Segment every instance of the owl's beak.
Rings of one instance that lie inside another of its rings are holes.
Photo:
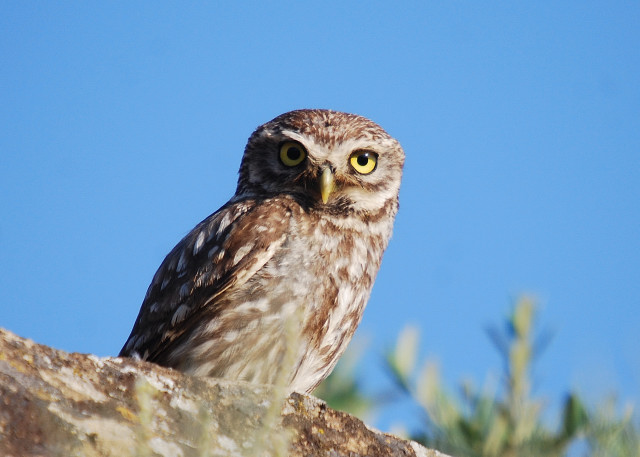
[[[324,205],[328,200],[330,195],[334,189],[334,177],[333,173],[328,166],[323,169],[320,179],[320,187],[321,197]]]

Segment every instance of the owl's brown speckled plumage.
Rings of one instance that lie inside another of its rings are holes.
[[[360,116],[327,110],[302,110],[286,113],[259,127],[249,139],[240,168],[237,191],[227,204],[196,226],[166,257],[151,283],[130,336],[119,355],[135,356],[192,374],[237,379],[260,383],[273,383],[278,379],[286,379],[291,390],[308,393],[329,374],[358,326],[391,233],[397,206],[404,156],[401,145],[376,124]]]

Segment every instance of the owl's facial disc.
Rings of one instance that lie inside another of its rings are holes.
[[[402,173],[404,154],[398,142],[387,134],[380,126],[360,116],[324,110],[299,110],[284,114],[259,127],[249,139],[240,169],[237,192],[238,196],[259,196],[290,195],[307,207],[336,215],[356,212],[368,215],[384,211],[390,203],[396,202]]]

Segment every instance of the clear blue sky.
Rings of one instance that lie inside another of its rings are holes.
[[[382,383],[378,355],[408,322],[422,328],[421,356],[437,358],[449,383],[468,376],[480,383],[501,365],[483,330],[503,317],[518,294],[531,292],[541,300],[541,323],[556,334],[535,372],[536,392],[555,402],[568,387],[596,397],[616,389],[624,400],[640,400],[640,3],[631,1],[571,2],[476,2],[446,1],[397,3],[291,2],[229,2],[222,6],[201,2],[1,2],[0,12],[0,327],[65,350],[115,355],[127,337],[151,277],[166,254],[185,233],[232,196],[245,140],[256,126],[292,108],[319,107],[358,113],[378,122],[403,143],[407,158],[396,229],[358,335],[369,339],[368,384]]]

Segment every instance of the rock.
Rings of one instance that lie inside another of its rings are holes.
[[[359,420],[347,414],[330,409],[324,402],[313,397],[294,393],[287,397],[278,387],[190,376],[146,362],[65,352],[31,342],[0,328],[0,455],[9,457],[38,456],[164,456],[168,457],[209,456],[415,456],[432,457],[444,455],[410,441],[369,429]]]

